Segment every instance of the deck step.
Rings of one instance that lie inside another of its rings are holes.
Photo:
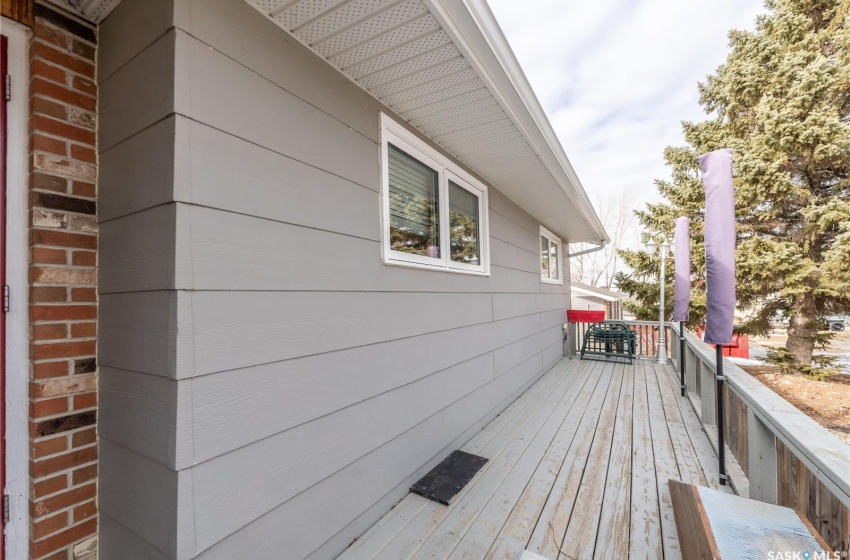
[[[680,542],[684,558],[707,559],[757,558],[769,551],[807,551],[801,555],[805,558],[832,558],[832,551],[806,518],[790,508],[740,497],[704,487],[699,487],[669,479],[669,484]]]

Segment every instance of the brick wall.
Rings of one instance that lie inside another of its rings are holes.
[[[96,499],[97,450],[96,443],[96,278],[97,250],[96,194],[96,120],[97,88],[95,78],[96,29],[53,6],[36,4],[30,74],[31,111],[30,122],[31,173],[30,194],[30,399],[29,408],[31,444],[30,471],[30,559],[77,560],[95,557],[97,520]]]

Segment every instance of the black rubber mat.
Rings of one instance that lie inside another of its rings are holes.
[[[489,459],[458,450],[453,452],[410,488],[411,492],[445,505],[449,505],[452,500],[469,482]]]

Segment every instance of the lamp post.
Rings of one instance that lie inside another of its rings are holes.
[[[656,359],[657,364],[668,364],[666,345],[666,330],[664,326],[665,294],[665,272],[666,260],[670,247],[665,238],[661,240],[661,244],[657,245],[655,242],[651,240],[645,245],[650,255],[655,254],[656,250],[660,250],[660,295],[659,318],[659,341]]]

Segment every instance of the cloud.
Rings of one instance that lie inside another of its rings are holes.
[[[763,12],[762,0],[596,0],[592,1],[536,0],[488,0],[491,7],[592,201],[628,189],[638,204],[659,199],[653,180],[670,177],[662,158],[664,146],[684,144],[680,123],[684,120],[703,120],[705,116],[698,104],[697,84],[720,65],[728,53],[728,32],[732,29],[753,29],[756,15]]]

